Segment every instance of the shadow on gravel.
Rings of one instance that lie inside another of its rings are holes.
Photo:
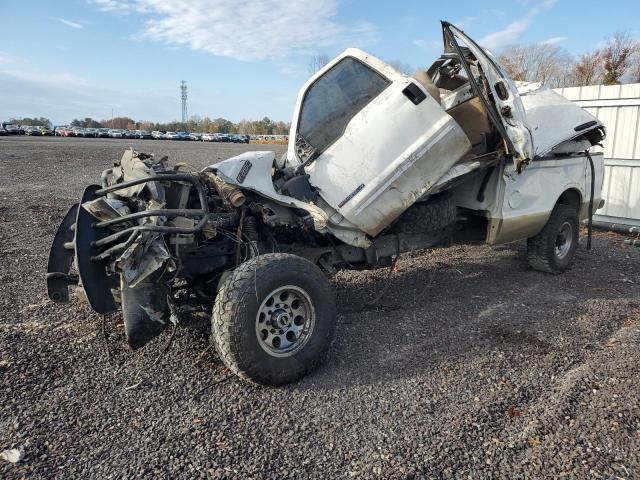
[[[335,283],[339,314],[335,340],[327,363],[307,381],[303,380],[296,388],[340,388],[354,385],[394,383],[403,378],[427,378],[438,370],[473,361],[477,357],[493,351],[498,355],[520,355],[525,358],[558,357],[567,349],[592,350],[622,324],[624,318],[602,323],[597,322],[599,303],[612,301],[627,304],[630,300],[626,293],[611,287],[596,285],[583,271],[590,267],[588,260],[578,258],[572,269],[559,276],[548,275],[529,269],[522,244],[496,248],[479,247],[495,256],[488,261],[486,257],[468,258],[454,254],[446,264],[447,250],[435,251],[401,261],[399,271],[389,275],[389,269],[339,276]],[[581,249],[579,258],[594,255]]]

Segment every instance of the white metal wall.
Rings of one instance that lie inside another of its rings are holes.
[[[605,206],[597,212],[594,218],[602,221],[632,225],[640,225],[640,83],[608,86],[601,85],[555,89],[559,93],[583,107],[603,122],[607,130],[607,137],[604,141],[604,151],[605,173],[603,191]],[[594,147],[595,151],[603,151],[598,147]]]

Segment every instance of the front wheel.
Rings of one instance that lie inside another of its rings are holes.
[[[322,361],[333,338],[335,317],[335,302],[329,282],[317,266],[305,259],[294,255],[276,253],[257,256],[240,265],[223,282],[218,293],[212,314],[212,341],[226,366],[242,379],[255,383],[271,385],[282,385],[296,380],[312,370]]]
[[[533,269],[555,274],[561,273],[567,269],[573,259],[578,245],[579,233],[579,225],[578,214],[573,206],[558,204],[554,208],[546,225],[539,234],[527,240],[527,250],[529,263]]]

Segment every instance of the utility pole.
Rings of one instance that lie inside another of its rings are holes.
[[[181,93],[182,111],[182,122],[183,124],[187,122],[188,117],[187,106],[187,86],[186,81],[182,80],[180,86]]]

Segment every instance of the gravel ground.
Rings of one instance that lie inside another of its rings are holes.
[[[22,448],[25,456],[19,464],[0,463],[1,478],[355,478],[540,478],[545,477],[640,478],[640,251],[623,245],[621,236],[598,234],[591,252],[581,243],[574,266],[562,276],[551,276],[528,269],[521,243],[502,247],[457,247],[401,257],[397,271],[341,272],[333,282],[339,299],[337,338],[328,361],[319,371],[285,388],[254,388],[233,379],[217,384],[227,373],[218,358],[207,348],[208,324],[194,321],[178,329],[171,349],[154,364],[170,338],[168,332],[140,351],[132,352],[125,347],[122,328],[112,317],[106,324],[106,343],[101,328],[101,318],[78,300],[64,307],[46,300],[44,276],[49,244],[69,204],[131,143],[140,150],[170,155],[171,160],[205,165],[250,149],[266,149],[270,146],[84,139],[4,137],[0,139],[0,415],[0,448]],[[125,388],[143,379],[138,389]]]

